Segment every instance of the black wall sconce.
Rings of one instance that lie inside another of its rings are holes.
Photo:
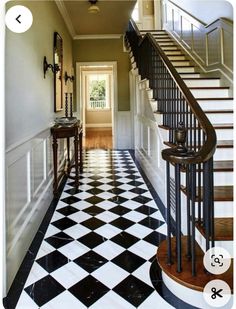
[[[74,80],[74,76],[73,75],[69,76],[67,72],[68,71],[65,71],[64,80],[65,78],[65,83],[66,85],[68,80],[71,82],[75,81]]]
[[[46,57],[47,56],[44,56],[43,67],[44,74],[44,78],[46,77],[46,73],[48,69],[52,69],[50,70],[54,73],[58,73],[56,72],[60,71],[60,68],[58,64],[53,64],[55,65],[49,64],[48,63]]]

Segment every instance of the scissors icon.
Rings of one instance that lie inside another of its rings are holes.
[[[219,293],[223,291],[223,289],[219,289],[217,292],[216,288],[212,287],[214,288],[211,288],[211,290],[213,293],[211,296],[212,299],[216,299],[217,295],[218,296],[222,298],[223,296]]]

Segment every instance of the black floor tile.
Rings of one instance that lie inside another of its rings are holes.
[[[112,262],[122,268],[131,273],[137,269],[139,267],[146,262],[146,260],[127,250],[125,251],[113,259]]]
[[[152,217],[148,217],[144,219],[139,222],[139,224],[140,224],[153,229],[157,229],[159,227],[164,224],[164,222],[153,218]]]
[[[91,273],[109,261],[103,257],[95,252],[91,250],[73,261],[81,267],[84,268],[87,272]]]
[[[58,233],[45,239],[46,243],[47,242],[55,248],[57,249],[69,243],[74,240],[74,239],[69,236],[63,232],[59,232],[61,233]]]
[[[82,243],[88,247],[92,249],[99,245],[105,241],[107,239],[98,234],[94,232],[91,232],[87,234],[78,239],[78,241]]]
[[[37,305],[41,307],[42,306],[64,291],[65,289],[64,287],[53,278],[49,275],[48,275],[35,283],[27,287],[25,290],[31,298],[35,301]]]
[[[83,211],[91,215],[91,216],[95,216],[100,213],[104,212],[105,210],[97,206],[92,206],[90,207],[83,210]]]
[[[131,200],[133,200],[140,203],[141,204],[145,204],[152,200],[153,199],[140,195],[138,196],[136,196],[136,197]]]
[[[115,206],[114,208],[108,210],[120,216],[124,215],[132,210],[130,209],[129,209],[121,205],[117,205],[119,206]]]
[[[109,288],[107,287],[99,281],[90,275],[85,278],[70,288],[69,287],[69,291],[86,306],[88,307],[90,306],[103,296],[109,291]]]
[[[85,221],[81,222],[81,224],[88,228],[92,230],[95,230],[105,224],[107,224],[101,220],[98,219],[94,217],[92,218],[91,218]]]
[[[114,291],[130,303],[137,308],[154,290],[154,289],[142,281],[135,277],[131,275],[126,278],[113,289]]]
[[[120,217],[116,219],[111,222],[110,223],[110,224],[119,228],[122,230],[124,230],[128,228],[134,224],[135,224],[135,222],[125,218],[121,217]]]
[[[44,256],[37,260],[36,260],[38,264],[42,267],[48,272],[50,273],[68,263],[68,258],[64,256],[64,255],[57,251],[54,251]]]
[[[69,218],[65,217],[65,218],[60,219],[51,223],[53,225],[59,229],[62,230],[64,230],[68,228],[73,226],[74,225],[78,223],[74,221]]]
[[[127,199],[117,195],[113,197],[108,200],[110,201],[117,204],[121,204],[127,201]]]
[[[103,202],[103,199],[97,196],[94,196],[90,197],[84,200],[87,202],[94,205],[100,203],[102,200]]]
[[[78,197],[73,196],[69,196],[69,197],[64,198],[60,201],[62,201],[67,204],[71,204],[76,203],[81,199],[76,198]]]
[[[162,234],[155,231],[153,231],[153,232],[144,238],[144,240],[156,246],[159,246],[162,241],[166,239],[166,236]]]
[[[153,213],[158,211],[159,210],[152,207],[150,207],[146,205],[143,205],[139,207],[134,210],[137,211],[146,215],[151,215]]]
[[[64,215],[64,216],[68,216],[75,213],[79,211],[78,209],[72,206],[68,206],[61,208],[56,211],[58,212]]]
[[[139,241],[140,239],[126,232],[121,232],[121,233],[117,235],[110,239],[114,242],[123,247],[127,249],[135,243]]]

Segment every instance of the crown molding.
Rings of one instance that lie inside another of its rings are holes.
[[[66,8],[62,0],[55,0],[55,2],[64,20],[68,30],[72,38],[74,38],[76,35],[76,33],[70,18]]]
[[[122,34],[93,34],[91,35],[77,35],[72,38],[75,40],[83,40],[100,39],[120,39],[122,36]]]

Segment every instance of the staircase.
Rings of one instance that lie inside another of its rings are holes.
[[[214,237],[215,241],[214,245],[227,249],[233,258],[233,104],[232,89],[226,86],[219,76],[210,74],[204,73],[184,51],[172,37],[165,30],[149,31],[144,30],[139,32],[145,40],[145,33],[151,33],[154,38],[161,49],[175,68],[186,85],[202,109],[216,131],[217,141],[216,150],[214,155],[213,168],[214,187],[213,191],[214,197]],[[163,241],[159,247],[157,253],[157,260],[162,270],[163,279],[167,286],[173,288],[171,291],[177,295],[182,292],[183,299],[190,304],[194,304],[198,303],[201,308],[202,294],[196,294],[202,291],[207,282],[214,279],[220,279],[226,281],[233,291],[233,266],[225,273],[221,275],[212,275],[206,272],[203,265],[203,255],[206,250],[207,238],[209,240],[209,234],[207,236],[197,213],[197,207],[193,207],[196,208],[194,216],[189,215],[190,221],[196,218],[191,226],[194,226],[190,234],[194,236],[195,249],[196,255],[195,259],[197,273],[193,271],[193,267],[188,255],[188,239],[184,236],[180,236],[182,243],[179,250],[177,237],[172,237],[172,247],[168,247],[168,241]],[[146,88],[148,95],[149,101],[158,124],[158,128],[162,136],[166,136],[165,146],[171,149],[176,145],[173,138],[167,137],[173,135],[173,129],[167,125],[160,124],[160,119],[164,119],[165,115],[169,111],[160,112],[159,103],[155,98],[160,96],[156,93],[148,77],[146,81]],[[129,49],[132,67],[139,75],[140,69],[138,66],[146,56],[149,59],[153,57],[153,50],[145,54],[141,51],[137,52],[142,47],[136,47],[147,43],[143,41],[140,45],[140,39],[135,38],[132,42],[133,49]],[[185,200],[183,204],[187,204],[191,199],[185,176],[186,172],[185,168],[180,168],[180,174],[181,202]],[[198,188],[196,185],[196,204],[203,203],[204,188],[202,179]],[[155,72],[155,67],[156,63],[151,64],[154,68],[150,74],[150,60],[147,70],[147,75],[154,76],[155,84],[158,77]],[[199,175],[204,174],[202,165],[198,165],[197,171]],[[183,267],[182,269],[177,261],[179,257],[178,250],[181,257]],[[190,130],[194,129],[192,121],[186,129]],[[169,255],[173,257],[172,263],[167,263]],[[142,72],[146,75],[145,69],[142,66]],[[140,83],[144,82],[143,77],[140,77]],[[199,147],[195,144],[195,150]],[[165,98],[166,103],[169,98]],[[137,54],[138,58],[133,57]],[[198,144],[197,138],[195,143]],[[182,291],[180,287],[184,287]]]
[[[229,87],[221,87],[221,79],[218,77],[213,77],[201,72],[194,62],[184,52],[181,48],[169,35],[165,30],[150,31],[159,45],[172,63],[192,93],[212,124],[216,132],[217,138],[217,146],[214,158],[214,194],[215,216],[215,234],[216,246],[221,246],[227,249],[233,256],[233,99],[230,95],[230,91]],[[204,243],[204,232],[197,224],[198,237],[200,243]],[[144,36],[148,32],[143,30],[139,32]],[[156,108],[155,102],[152,102],[154,113]],[[184,184],[182,188],[183,193],[187,193]],[[161,126],[162,131],[170,128]],[[171,146],[168,142],[166,146]]]

